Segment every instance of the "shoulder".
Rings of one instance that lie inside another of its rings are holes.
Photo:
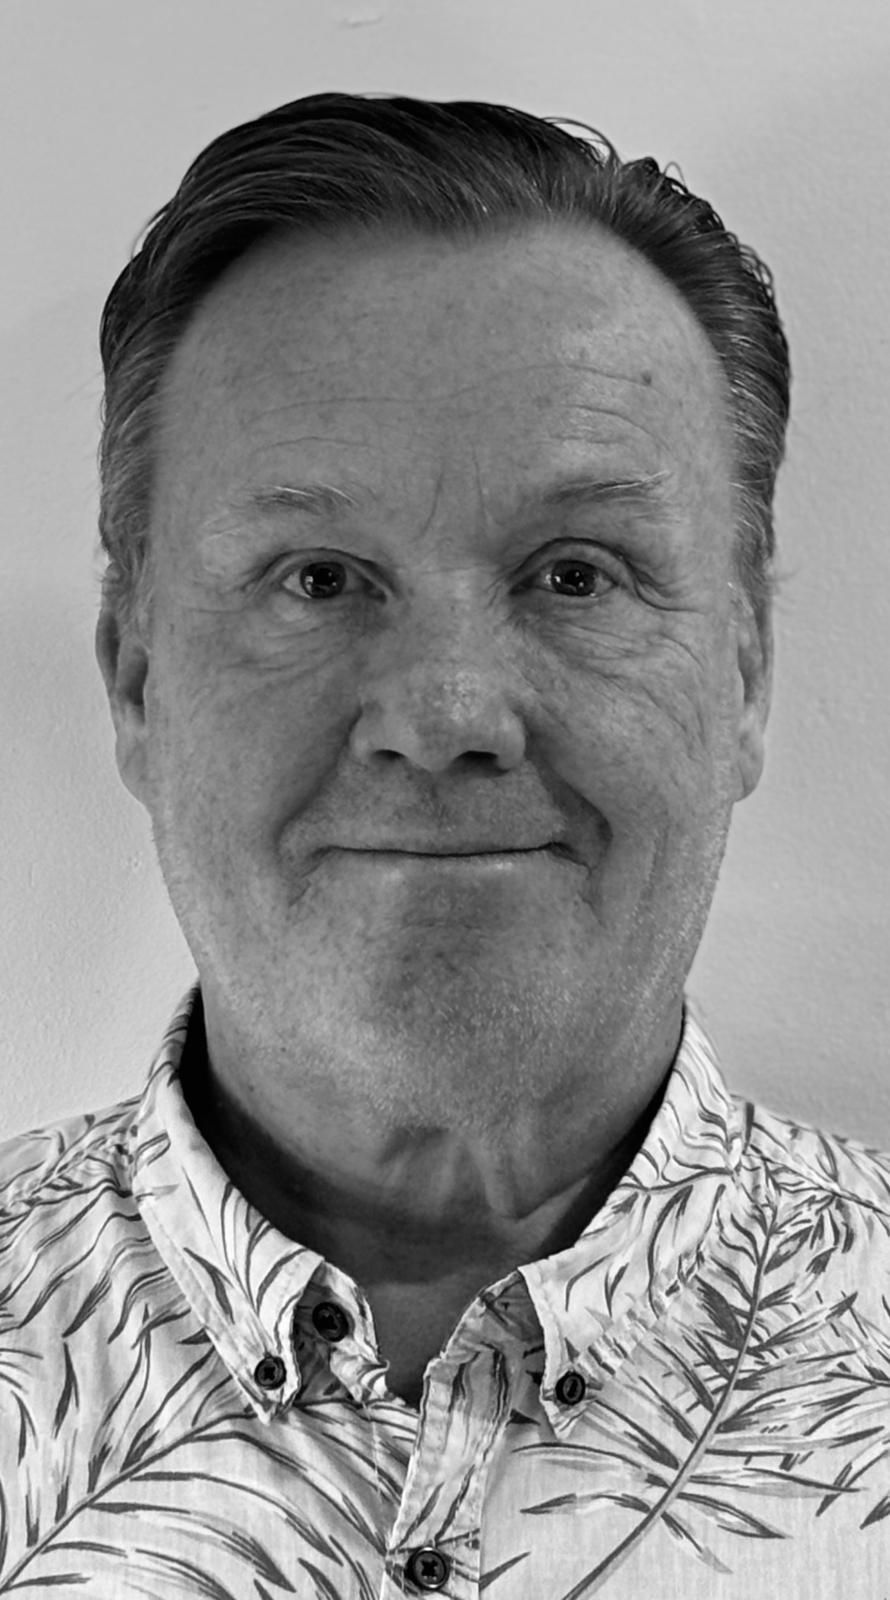
[[[785,1308],[783,1314],[797,1319],[795,1325],[822,1339],[825,1321],[839,1315],[852,1348],[864,1339],[890,1361],[890,1307],[886,1286],[890,1279],[890,1153],[747,1102],[738,1102],[746,1135],[731,1208],[734,1224],[726,1238],[729,1248],[753,1251],[769,1302]]]
[[[767,1169],[778,1189],[797,1191],[807,1188],[854,1203],[860,1202],[890,1215],[890,1152],[778,1113],[734,1096],[742,1114],[746,1133],[745,1146],[747,1159]]]
[[[88,1111],[62,1118],[11,1137],[0,1143],[0,1220],[30,1209],[48,1190],[71,1196],[77,1189],[101,1183],[104,1174],[108,1181],[117,1181],[127,1158],[130,1131],[139,1103],[139,1097],[135,1096],[97,1110]]]

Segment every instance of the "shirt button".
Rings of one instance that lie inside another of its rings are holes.
[[[433,1591],[441,1589],[446,1583],[450,1575],[451,1565],[447,1557],[433,1547],[424,1547],[413,1552],[406,1564],[405,1573],[409,1582],[423,1591]]]
[[[556,1397],[560,1404],[568,1406],[576,1405],[584,1398],[586,1391],[586,1383],[582,1374],[575,1370],[570,1370],[559,1379],[555,1387]]]
[[[257,1364],[254,1371],[254,1378],[258,1385],[265,1389],[280,1387],[284,1382],[286,1375],[286,1369],[283,1361],[279,1356],[265,1354]]]
[[[322,1301],[315,1306],[312,1313],[312,1318],[315,1328],[327,1342],[339,1342],[348,1334],[350,1327],[349,1320],[340,1306],[331,1301]]]

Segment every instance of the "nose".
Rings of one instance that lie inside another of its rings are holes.
[[[371,664],[361,696],[362,710],[352,730],[352,752],[361,761],[400,756],[418,768],[434,774],[444,772],[456,764],[487,762],[501,772],[517,767],[525,757],[527,737],[520,705],[520,692],[511,687],[516,681],[498,655],[490,618],[475,625],[471,639],[468,627],[451,627],[445,640],[441,624],[414,634],[414,641]]]
[[[435,774],[444,772],[458,764],[477,766],[483,762],[502,772],[518,766],[525,756],[526,736],[519,718],[502,700],[489,696],[469,705],[464,700],[457,702],[446,694],[438,696],[436,705],[422,702],[417,696],[403,690],[387,695],[384,691],[371,707],[364,708],[352,734],[353,752],[358,760],[368,763],[375,759],[401,757],[419,769]]]

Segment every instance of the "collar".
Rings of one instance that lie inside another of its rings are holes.
[[[320,1256],[277,1231],[238,1191],[200,1134],[186,1102],[181,1080],[183,1057],[201,990],[196,980],[178,1005],[154,1059],[128,1135],[133,1192],[157,1250],[205,1328],[221,1357],[258,1416],[267,1421],[294,1401],[302,1386],[291,1335],[293,1313],[314,1274],[325,1264]],[[256,1381],[255,1368],[269,1354],[284,1362],[285,1383],[272,1394]]]
[[[544,1332],[546,1356],[541,1398],[559,1436],[571,1431],[579,1411],[558,1405],[554,1385],[569,1367],[581,1372],[593,1397],[662,1318],[707,1255],[722,1196],[736,1187],[746,1139],[742,1107],[726,1088],[715,1051],[695,1002],[684,994],[683,1030],[659,1108],[630,1167],[572,1246],[555,1256],[520,1267]]]
[[[684,995],[683,1029],[661,1102],[632,1165],[572,1246],[556,1255],[527,1264],[481,1294],[482,1301],[503,1312],[528,1295],[543,1334],[545,1358],[540,1394],[555,1431],[564,1437],[585,1407],[566,1408],[556,1399],[555,1384],[569,1367],[582,1373],[593,1396],[666,1312],[703,1257],[722,1193],[734,1182],[745,1142],[741,1110],[727,1090],[696,1004]],[[197,1129],[183,1093],[181,1074],[190,1031],[193,1039],[201,982],[195,981],[177,1006],[155,1057],[128,1131],[133,1193],[158,1250],[256,1414],[266,1422],[293,1403],[302,1384],[292,1336],[293,1309],[303,1301],[335,1297],[364,1311],[354,1282],[320,1255],[279,1232],[238,1191]],[[284,1383],[272,1393],[256,1380],[257,1365],[271,1354],[283,1362]],[[370,1323],[356,1329],[371,1344]]]

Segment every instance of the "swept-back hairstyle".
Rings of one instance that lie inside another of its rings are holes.
[[[105,377],[100,456],[99,540],[107,559],[102,592],[122,628],[132,625],[143,638],[150,637],[154,594],[153,550],[149,534],[157,399],[171,353],[203,296],[229,265],[263,236],[282,229],[332,232],[394,229],[473,240],[537,222],[586,221],[604,226],[648,259],[681,293],[704,329],[723,367],[734,446],[734,572],[761,630],[769,621],[776,586],[773,499],[777,473],[784,456],[790,392],[789,351],[774,299],[772,273],[751,248],[740,244],[711,207],[649,157],[623,163],[606,137],[574,119],[543,119],[511,107],[468,101],[438,103],[399,96],[320,93],[283,105],[218,137],[192,162],[173,198],[156,213],[106,299],[99,338]],[[585,129],[590,138],[567,132],[557,121]]]

